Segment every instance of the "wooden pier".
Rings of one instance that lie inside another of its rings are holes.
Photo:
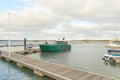
[[[36,53],[40,52],[40,49],[38,48],[34,49],[29,49],[21,51],[19,51],[15,52],[15,53],[23,55],[26,54]]]
[[[42,76],[46,75],[55,79],[60,80],[117,80],[111,77],[109,77],[102,75],[98,74],[85,71],[72,68],[64,66],[49,62],[41,60],[38,60],[27,57],[23,55],[20,55],[15,53],[11,53],[9,57],[8,52],[2,51],[2,55],[1,53],[0,58],[5,58],[5,60],[9,62],[10,61],[16,62],[17,66],[22,67],[26,67],[33,70],[34,73],[40,76]]]

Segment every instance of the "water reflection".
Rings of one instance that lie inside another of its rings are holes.
[[[40,52],[40,56],[43,57],[47,57],[60,55],[66,55],[70,53],[70,51],[66,51],[68,52],[60,52],[56,53],[48,52]]]
[[[69,55],[70,55],[70,51],[67,52],[51,53],[50,52],[42,52],[40,53],[40,58],[47,61],[56,62],[56,63],[59,63],[59,64],[64,63],[64,65],[67,64],[67,62],[69,62]],[[65,63],[66,62],[66,63]]]
[[[111,65],[112,67],[116,66],[116,63],[114,62],[104,61],[104,64],[107,65]]]

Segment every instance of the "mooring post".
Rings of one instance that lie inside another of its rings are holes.
[[[27,40],[28,39],[24,38],[24,50],[26,50],[26,44]]]

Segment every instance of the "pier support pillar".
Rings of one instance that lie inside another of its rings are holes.
[[[2,57],[3,56],[0,56],[0,60]]]
[[[8,62],[10,62],[10,59],[6,58],[4,59]]]
[[[17,63],[17,66],[23,68],[21,67],[25,67],[20,63]]]
[[[58,80],[63,80],[61,79],[55,79]]]
[[[43,76],[45,75],[40,71],[36,70],[34,70],[34,73],[37,75],[42,77]]]
[[[118,57],[116,57],[115,60],[117,64],[120,64],[120,58]]]

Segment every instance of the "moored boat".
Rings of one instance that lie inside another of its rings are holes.
[[[108,50],[107,49],[108,53],[104,55],[103,60],[113,62],[117,63],[116,62],[119,57],[120,59],[120,41],[118,40],[111,40],[113,41],[109,41],[111,42],[105,46],[109,49]]]
[[[120,56],[120,41],[119,40],[115,40],[106,45],[108,49],[108,54],[115,56]]]
[[[71,46],[72,45],[68,44],[68,42],[63,39],[64,40],[58,40],[53,43],[54,44],[48,44],[46,41],[44,44],[40,44],[39,47],[42,53],[43,52],[60,52],[67,51],[71,50]]]

